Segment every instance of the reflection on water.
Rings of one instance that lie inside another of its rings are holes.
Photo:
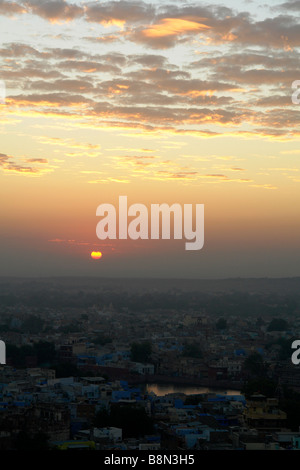
[[[183,393],[187,395],[199,394],[208,393],[216,393],[230,395],[240,395],[240,392],[236,390],[232,390],[228,389],[224,390],[213,389],[206,387],[192,387],[189,385],[182,385],[160,384],[146,384],[146,391],[149,393],[153,392],[158,396],[162,396],[173,393]]]

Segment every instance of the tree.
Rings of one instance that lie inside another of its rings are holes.
[[[288,328],[288,324],[286,320],[279,318],[274,318],[270,323],[268,327],[268,331],[284,331]]]
[[[49,450],[49,446],[48,441],[49,437],[45,434],[40,432],[32,436],[30,435],[25,431],[20,431],[16,438],[15,443],[16,450],[24,451],[25,450],[36,450],[40,451],[45,450]]]
[[[112,338],[104,334],[98,334],[94,339],[93,337],[93,341],[95,344],[104,345],[112,342]]]
[[[22,326],[22,331],[28,333],[35,334],[39,333],[43,330],[44,322],[39,316],[33,315],[29,315],[25,320]]]
[[[144,363],[149,362],[151,356],[152,350],[152,346],[150,342],[146,341],[147,342],[138,343],[134,342],[131,346],[131,360],[135,362],[139,362]]]
[[[278,345],[280,348],[278,352],[278,359],[281,360],[286,360],[290,358],[291,356],[291,345],[294,340],[298,338],[295,337],[290,337],[292,338],[279,338],[273,341],[272,341],[266,345],[266,349],[270,349],[273,345]]]
[[[250,372],[250,374],[257,377],[262,376],[265,372],[265,367],[264,365],[262,356],[258,353],[253,353],[246,358],[244,362],[244,369]]]
[[[184,357],[201,358],[202,356],[202,351],[200,347],[197,343],[188,343],[184,345],[184,346],[182,354]]]
[[[259,318],[258,316],[256,323],[256,327],[260,327],[265,325],[265,323],[261,316]]]
[[[17,346],[12,344],[7,344],[6,347],[6,356],[8,360],[12,363],[14,367],[25,368],[26,366],[26,356],[31,356],[35,355],[34,348],[30,345]]]
[[[80,376],[80,371],[75,364],[69,363],[71,362],[67,362],[65,363],[61,363],[53,364],[50,368],[55,370],[56,376],[57,378],[68,377],[76,377]]]
[[[110,426],[111,421],[110,420],[110,413],[108,409],[104,406],[102,406],[98,411],[96,414],[94,421],[94,426],[99,428],[102,427],[106,427]]]
[[[35,353],[37,356],[38,364],[41,365],[45,363],[53,362],[55,358],[56,354],[55,347],[54,343],[45,341],[40,341],[34,345],[34,349]]]
[[[53,362],[55,358],[55,347],[54,343],[49,342],[45,341],[40,341],[32,345],[28,345],[18,346],[10,344],[6,344],[6,356],[12,363],[15,367],[19,367],[21,368],[26,367],[26,356],[36,356],[38,364],[41,365],[45,363]]]
[[[294,432],[299,430],[300,403],[300,394],[297,392],[287,387],[283,387],[283,396],[280,400],[279,404],[281,409],[287,413],[287,427],[294,431]]]

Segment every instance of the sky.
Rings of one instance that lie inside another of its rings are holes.
[[[182,278],[285,277],[300,276],[300,164],[299,105],[292,102],[293,82],[300,79],[299,55],[300,39],[300,1],[217,1],[210,3],[199,1],[137,1],[0,0],[0,84],[5,93],[0,102],[0,276],[72,276]],[[151,204],[204,204],[204,245],[201,250],[185,251],[185,240],[100,240],[96,233],[98,205],[108,203],[118,208],[119,196],[127,196],[129,205],[138,203],[150,208]],[[92,251],[101,251],[102,257],[96,260],[91,258]]]

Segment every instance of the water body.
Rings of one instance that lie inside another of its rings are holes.
[[[188,385],[159,384],[146,384],[145,389],[148,393],[154,392],[158,396],[163,396],[168,394],[177,393],[183,393],[187,395],[201,394],[208,393],[213,393],[231,395],[240,395],[240,392],[238,390],[224,389],[217,389],[206,387],[195,387]]]

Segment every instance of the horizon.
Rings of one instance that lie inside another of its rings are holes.
[[[194,278],[166,277],[133,277],[97,276],[68,275],[39,276],[2,276],[1,274],[0,279],[5,279],[53,279],[60,278],[69,279],[98,279],[121,280],[137,280],[135,279],[144,280],[152,280],[159,281],[160,279],[165,280],[170,280],[187,281],[191,280],[208,281],[219,281],[242,280],[286,280],[299,279],[300,275],[290,276],[279,276],[273,277],[269,276],[257,277],[243,277],[235,276],[237,277],[209,278]]]

